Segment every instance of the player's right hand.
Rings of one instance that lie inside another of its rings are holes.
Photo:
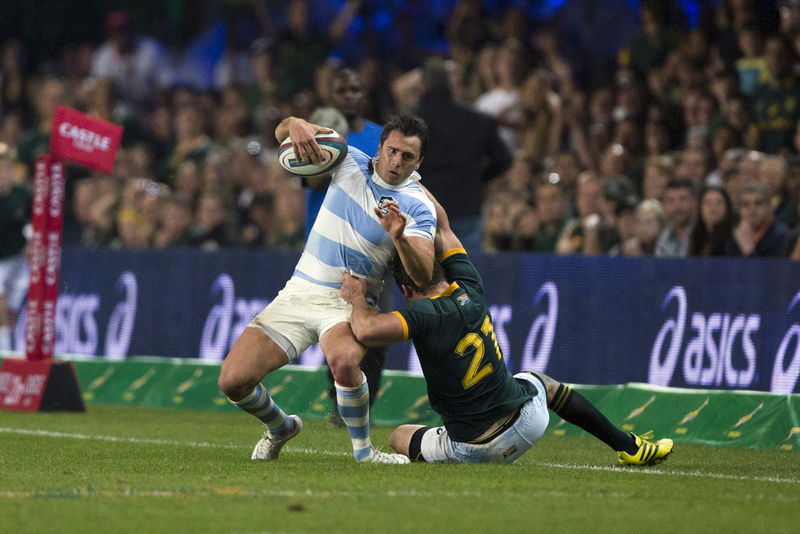
[[[406,220],[405,216],[401,211],[396,201],[384,201],[380,206],[374,209],[374,211],[378,217],[381,224],[393,240],[397,240],[401,238],[406,224]]]
[[[294,148],[295,154],[301,161],[319,163],[324,162],[324,155],[315,138],[316,133],[329,133],[334,130],[310,123],[301,119],[294,119],[288,125],[289,132]]]
[[[340,291],[340,295],[342,299],[351,304],[353,304],[354,300],[360,297],[363,298],[366,294],[366,280],[361,278],[355,277],[348,273],[345,273],[343,283]]]

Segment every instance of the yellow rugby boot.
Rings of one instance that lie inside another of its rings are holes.
[[[640,436],[635,434],[631,434],[638,449],[635,454],[631,455],[624,451],[617,451],[618,457],[618,463],[621,465],[652,465],[657,464],[663,461],[670,455],[673,450],[673,441],[666,437],[655,442],[650,441],[653,437],[652,430]]]

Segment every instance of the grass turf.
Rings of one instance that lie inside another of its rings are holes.
[[[649,468],[615,468],[613,451],[592,438],[546,437],[514,465],[357,465],[352,458],[346,430],[332,428],[327,422],[307,421],[303,433],[287,445],[278,461],[266,463],[249,461],[249,454],[260,433],[260,425],[244,413],[221,414],[153,408],[128,408],[91,405],[87,414],[33,414],[0,412],[0,532],[94,532],[135,533],[168,532],[292,533],[313,532],[603,532],[797,532],[800,524],[800,457],[796,452],[751,450],[676,444],[676,451],[665,464]],[[375,427],[372,441],[386,451],[389,427]]]

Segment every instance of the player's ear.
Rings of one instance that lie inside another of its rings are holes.
[[[422,157],[420,157],[416,165],[415,170],[418,170],[422,163],[424,158]]]
[[[402,295],[405,300],[410,300],[413,296],[413,292],[411,288],[407,285],[405,284],[401,284],[400,286],[400,290]]]

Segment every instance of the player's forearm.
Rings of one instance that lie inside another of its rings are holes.
[[[423,238],[402,236],[398,239],[394,240],[395,247],[406,271],[417,286],[421,288],[426,286],[430,282],[433,273],[434,251],[434,246],[433,242]]]
[[[291,116],[282,120],[278,125],[275,130],[275,136],[278,142],[281,143],[289,136],[289,126],[292,121],[299,120],[296,118]]]
[[[359,342],[368,347],[381,346],[375,340],[376,334],[374,326],[371,319],[378,315],[379,311],[367,303],[364,296],[358,296],[352,300],[352,308],[351,327],[356,338]]]

